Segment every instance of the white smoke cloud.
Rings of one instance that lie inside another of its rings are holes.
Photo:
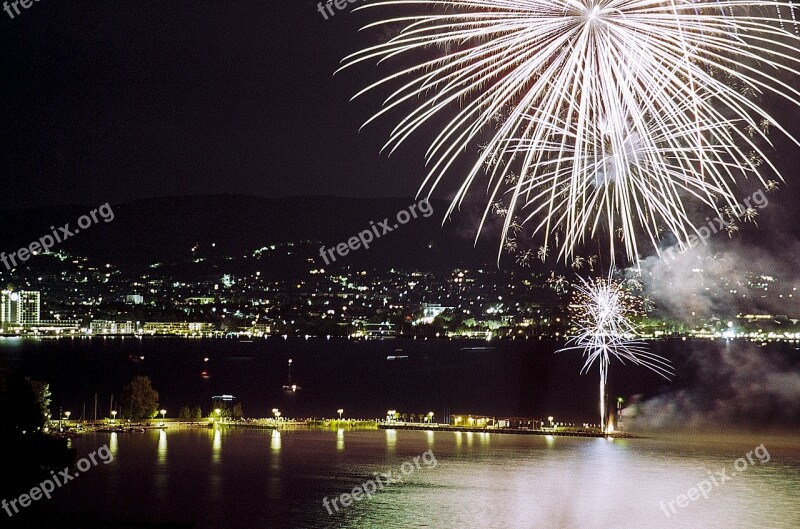
[[[800,427],[800,354],[795,343],[773,343],[766,345],[741,340],[725,341],[689,340],[676,347],[673,360],[678,367],[679,379],[673,382],[673,390],[650,399],[634,403],[626,409],[627,423],[638,429],[692,430],[759,427]],[[685,252],[671,251],[662,257],[652,256],[640,262],[641,277],[645,292],[661,315],[696,327],[717,317],[723,321],[745,314],[787,315],[790,319],[800,317],[800,289],[800,274],[795,263],[800,252],[800,246],[794,237],[779,234],[771,242],[765,234],[759,246],[746,243],[739,237],[729,238],[725,232],[720,232],[696,247]],[[767,320],[768,325],[797,327],[785,321],[779,324]],[[628,269],[625,274],[632,277],[640,273],[635,269]]]
[[[782,242],[780,251],[769,251],[728,238],[723,232],[705,243],[684,252],[672,251],[649,257],[641,262],[639,267],[646,294],[654,303],[656,307],[668,315],[683,321],[695,318],[733,317],[738,314],[757,313],[798,317],[800,313],[800,290],[794,290],[800,283],[795,262],[800,252],[800,245],[794,240]],[[630,278],[640,272],[635,269],[628,269],[627,274]]]
[[[626,423],[639,430],[712,430],[721,428],[774,427],[800,427],[800,364],[797,353],[790,344],[778,344],[768,348],[753,343],[738,341],[695,342],[687,353],[683,373],[685,386],[645,401],[635,402],[625,409]]]

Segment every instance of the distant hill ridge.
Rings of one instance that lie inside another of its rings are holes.
[[[413,198],[348,198],[329,196],[301,196],[275,199],[245,195],[196,195],[145,199],[113,205],[114,221],[107,223],[101,221],[58,246],[76,254],[118,263],[137,264],[184,261],[191,258],[191,249],[196,243],[206,248],[215,243],[217,255],[242,255],[267,245],[285,242],[314,241],[329,248],[343,242],[387,217],[393,228],[397,213],[420,201]],[[409,267],[431,270],[443,270],[461,267],[496,266],[501,217],[491,218],[476,246],[475,239],[485,203],[466,204],[442,225],[442,220],[449,204],[446,200],[432,200],[433,214],[426,219],[421,215],[373,241],[369,250],[360,249],[337,261],[336,265],[351,264],[380,268]],[[98,206],[57,206],[17,211],[0,211],[0,251],[12,252],[65,224],[76,227],[77,218]],[[738,236],[749,244],[766,248],[778,245],[786,236],[761,229],[752,231],[745,224]],[[552,256],[545,265],[537,259],[531,259],[531,270],[550,270],[554,264]],[[504,255],[503,265],[514,266],[515,256]],[[594,254],[597,250],[598,242],[589,240]],[[316,250],[309,257],[319,257]]]
[[[386,218],[395,226],[397,213],[420,201],[412,198],[344,198],[329,196],[306,196],[274,199],[244,195],[202,195],[145,199],[113,205],[114,220],[108,223],[101,221],[57,247],[82,255],[143,264],[158,261],[169,261],[191,256],[190,248],[197,243],[204,246],[215,244],[219,254],[238,255],[274,243],[313,240],[330,247],[342,242]],[[473,243],[481,211],[479,207],[466,208],[442,226],[442,219],[448,205],[444,200],[432,200],[433,214],[426,219],[422,215],[374,240],[369,250],[359,250],[338,261],[384,267],[411,265],[445,267],[493,264],[497,253],[497,233],[486,233],[476,248]],[[74,228],[78,218],[97,206],[56,206],[20,211],[0,211],[0,251],[13,251],[50,232],[50,226],[60,227],[67,223]]]

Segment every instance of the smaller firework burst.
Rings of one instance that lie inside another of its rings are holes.
[[[608,369],[611,359],[615,358],[623,364],[627,361],[651,370],[667,379],[674,375],[671,363],[667,359],[646,350],[644,343],[637,340],[638,330],[633,318],[644,313],[643,300],[632,294],[625,284],[613,280],[610,273],[607,279],[600,278],[587,280],[580,277],[580,284],[574,285],[573,301],[570,307],[573,322],[577,328],[577,334],[568,341],[567,346],[559,351],[580,350],[586,359],[581,371],[581,375],[587,372],[597,360],[600,370],[600,404],[601,424],[604,431],[606,427],[605,392]]]

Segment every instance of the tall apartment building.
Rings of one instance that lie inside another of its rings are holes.
[[[11,292],[4,290],[0,292],[0,326],[4,327],[12,322],[12,314],[15,314],[15,310],[12,309],[12,302],[15,303],[18,299],[18,294],[15,293],[15,298],[12,300]]]
[[[24,326],[38,325],[40,323],[41,303],[41,299],[40,292],[36,291],[21,291],[18,304],[18,323]]]
[[[41,300],[40,292],[36,291],[9,291],[5,290],[0,292],[0,325],[4,328],[11,326],[33,326],[40,324]]]

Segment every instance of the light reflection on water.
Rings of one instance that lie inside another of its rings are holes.
[[[212,463],[220,463],[221,459],[222,443],[222,436],[221,429],[215,426],[213,429],[212,454]]]
[[[116,458],[118,450],[118,434],[115,432],[110,433],[110,438],[108,443],[109,449],[112,455],[112,457]]]
[[[269,499],[279,501],[282,499],[283,489],[283,484],[281,468],[281,447],[282,445],[281,432],[276,429],[271,432],[270,437],[269,471],[267,475],[267,494]]]
[[[169,484],[169,468],[167,464],[167,433],[163,428],[158,431],[157,459],[157,463],[155,471],[155,487],[159,489],[168,489]]]
[[[159,466],[165,465],[167,460],[167,434],[165,429],[159,430],[158,449],[158,462]]]
[[[281,449],[281,433],[277,429],[272,431],[271,437],[271,441],[270,446],[273,453],[278,453]]]
[[[422,431],[265,431],[223,428],[210,430],[167,430],[154,434],[87,434],[74,440],[79,456],[107,443],[115,455],[112,464],[97,466],[41,507],[42,516],[88,524],[106,521],[192,523],[201,528],[239,527],[400,528],[412,527],[551,528],[757,528],[794,529],[800,526],[800,510],[794,498],[800,486],[800,448],[775,440],[710,442],[647,439],[617,440]],[[659,508],[659,502],[673,500],[706,478],[709,470],[732,468],[733,462],[763,441],[772,459],[761,466],[758,461],[746,471],[667,518]],[[432,448],[436,458],[435,468],[423,464],[399,484],[394,484],[334,515],[327,515],[321,500],[336,497],[373,478],[375,473],[398,472],[402,464]]]

